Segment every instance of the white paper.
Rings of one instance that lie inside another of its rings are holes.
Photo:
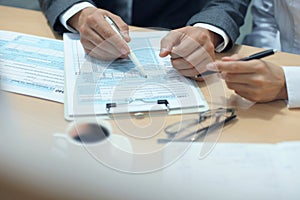
[[[64,65],[63,42],[58,40],[51,39],[13,32],[4,31],[0,31],[0,65],[1,85],[1,89],[11,92],[42,98],[63,103],[64,101]]]
[[[173,185],[173,183],[180,183],[181,187],[181,191],[185,191],[185,194],[189,194],[189,197],[196,197],[190,199],[198,199],[203,196],[209,199],[221,199],[225,197],[229,199],[299,199],[300,195],[300,162],[299,158],[300,152],[300,142],[286,142],[288,143],[268,144],[255,144],[233,143],[218,143],[209,155],[204,158],[198,158],[203,148],[203,143],[194,143],[188,146],[182,143],[172,144],[173,148],[164,154],[164,158],[168,159],[176,154],[179,155],[179,150],[186,149],[186,152],[182,152],[182,156],[168,168],[164,169],[164,185]]]
[[[126,59],[118,60],[111,62],[105,62],[92,58],[85,53],[79,39],[79,36],[75,34],[64,34],[65,53],[66,91],[66,108],[67,116],[107,114],[106,103],[116,103],[118,107],[110,109],[110,113],[123,113],[143,111],[154,111],[167,109],[165,105],[157,105],[157,100],[168,100],[170,110],[186,108],[194,108],[191,112],[195,112],[208,109],[207,103],[204,98],[199,88],[195,82],[182,76],[170,65],[169,58],[163,59],[158,56],[160,40],[167,32],[133,32],[131,35],[132,40],[129,45],[136,55],[144,68],[148,78],[141,77],[139,72],[131,61]]]

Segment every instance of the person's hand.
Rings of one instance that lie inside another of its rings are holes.
[[[287,99],[287,93],[285,81],[285,76],[283,70],[280,66],[267,62],[261,60],[243,61],[238,61],[239,57],[238,55],[235,55],[231,57],[226,57],[222,58],[222,61],[218,61],[213,63],[210,63],[207,67],[208,70],[221,72],[221,76],[226,82],[228,88],[234,90],[238,94],[243,97],[252,101],[259,102],[267,102],[280,99]]]
[[[173,67],[177,69],[182,75],[193,78],[200,73],[206,71],[206,65],[211,62],[215,60],[215,52],[214,54],[216,40],[217,36],[213,33],[206,29],[201,28],[197,27],[188,26],[170,32],[162,39],[161,44],[160,56],[163,57],[170,55]]]
[[[69,19],[68,23],[80,33],[80,39],[83,46],[86,52],[90,55],[97,58],[104,60],[112,60],[118,58],[124,58],[128,56],[130,50],[126,42],[130,42],[130,38],[128,34],[129,28],[127,24],[118,16],[111,13],[105,10],[100,9],[92,7],[89,7],[82,10]],[[119,37],[116,33],[111,27],[109,23],[105,20],[104,16],[109,16],[116,24],[119,28],[123,37],[123,39]]]

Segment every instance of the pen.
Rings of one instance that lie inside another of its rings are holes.
[[[129,46],[129,51],[130,49],[129,55],[128,55],[130,59],[134,64],[142,77],[147,78],[147,76],[144,69],[142,65],[135,54],[134,53]],[[110,17],[105,15],[104,17],[107,22],[108,22],[111,27],[117,34],[120,38],[124,40],[124,39],[121,33],[119,28],[116,24]]]
[[[278,51],[275,49],[269,49],[258,53],[256,53],[247,57],[245,57],[239,60],[240,61],[249,61],[255,59],[259,59],[272,55]],[[206,71],[201,74],[195,76],[195,78],[201,78],[201,77],[216,73],[219,73],[216,71],[208,71],[210,70]]]

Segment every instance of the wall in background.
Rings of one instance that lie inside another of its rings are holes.
[[[0,0],[0,5],[11,6],[16,7],[29,9],[36,10],[40,10],[40,6],[39,5],[38,0]]]
[[[238,44],[242,44],[243,39],[245,36],[246,35],[251,32],[252,28],[252,17],[251,12],[252,0],[251,3],[248,9],[244,25],[240,28],[240,35],[236,42]]]

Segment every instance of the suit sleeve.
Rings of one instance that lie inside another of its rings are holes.
[[[94,1],[90,0],[44,0],[39,0],[40,5],[41,9],[47,18],[50,24],[50,25],[53,29],[55,31],[59,33],[67,32],[68,31],[60,22],[59,18],[61,14],[62,14],[71,7],[75,4],[82,2],[88,2],[94,5],[95,5]]]
[[[243,24],[246,13],[250,0],[226,0],[228,1],[220,0],[210,0],[207,4],[200,12],[195,15],[188,21],[188,25],[192,25],[196,23],[204,23],[212,25],[221,29],[227,34],[230,39],[229,43],[225,50],[232,48],[235,42],[239,35],[239,29]]]

